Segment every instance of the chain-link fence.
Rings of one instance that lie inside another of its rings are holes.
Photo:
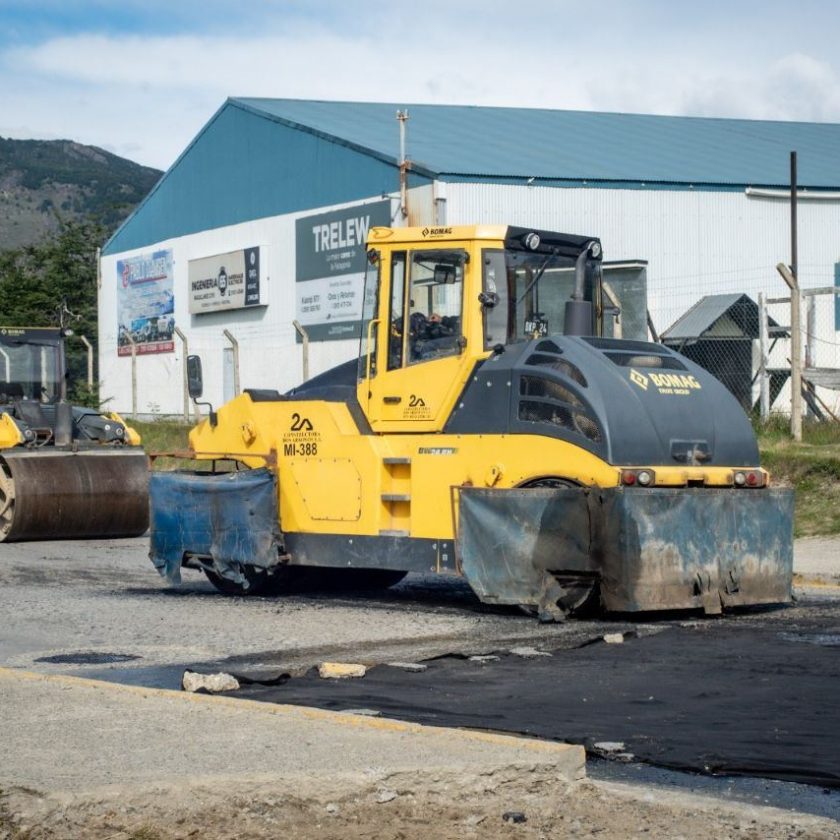
[[[652,323],[673,319],[658,337],[662,342],[691,359],[720,379],[737,398],[745,410],[767,419],[774,413],[790,416],[793,396],[791,380],[793,350],[791,297],[780,277],[768,278],[765,271],[765,281],[749,280],[745,290],[727,291],[699,296],[696,290],[677,285],[666,295],[653,295]],[[814,286],[800,290],[800,317],[798,335],[800,346],[802,386],[802,413],[817,421],[840,422],[840,286]],[[675,318],[682,302],[685,309]]]

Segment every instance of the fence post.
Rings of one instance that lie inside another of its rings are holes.
[[[780,263],[775,267],[791,290],[791,316],[790,320],[791,344],[790,360],[791,364],[791,409],[790,428],[793,439],[799,443],[802,438],[802,393],[801,360],[800,292],[797,279],[788,266]]]
[[[84,335],[80,335],[79,338],[86,348],[87,360],[87,384],[88,388],[92,393],[93,385],[93,349],[92,345]]]
[[[805,301],[806,313],[805,318],[806,322],[805,333],[805,361],[804,366],[806,370],[815,366],[816,303],[816,299],[814,295],[804,295]],[[815,389],[810,383],[806,383],[806,388],[810,394],[815,394]],[[807,407],[807,413],[810,418],[815,416],[810,403]]]
[[[297,320],[293,320],[293,325],[302,338],[302,357],[303,379],[304,382],[308,381],[309,377],[309,337],[307,331]]]
[[[815,297],[812,293],[804,295],[806,302],[806,329],[805,352],[805,369],[815,367],[815,349],[814,345],[816,329],[816,314]]]
[[[760,292],[758,296],[759,318],[759,344],[760,350],[759,375],[760,397],[760,416],[763,423],[768,421],[770,412],[769,389],[768,356],[769,339],[768,332],[768,322],[766,298],[766,293]]]
[[[239,363],[239,346],[238,342],[228,329],[224,329],[223,333],[232,345],[233,351],[234,373],[234,395],[238,396],[240,392]]]
[[[136,360],[136,343],[127,330],[124,337],[129,341],[131,349],[131,379],[132,401],[132,418],[136,420],[137,414],[137,383]]]

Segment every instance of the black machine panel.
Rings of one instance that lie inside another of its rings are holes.
[[[757,466],[759,455],[750,423],[739,404],[718,380],[689,360],[659,344],[608,339],[554,336],[508,346],[478,367],[465,390],[444,431],[459,434],[536,434],[562,438],[616,465],[664,465]]]

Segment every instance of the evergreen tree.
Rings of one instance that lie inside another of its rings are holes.
[[[68,391],[73,401],[91,405],[97,405],[96,381],[92,394],[87,389],[87,352],[78,336],[83,335],[93,344],[95,354],[97,341],[97,248],[106,236],[106,230],[95,221],[62,221],[58,231],[51,237],[36,244],[0,252],[0,326],[65,327],[74,333],[66,341],[67,368],[69,376]]]

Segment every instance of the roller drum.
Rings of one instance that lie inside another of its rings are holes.
[[[141,449],[118,449],[72,452],[51,450],[6,451],[0,456],[0,542],[53,539],[139,536],[148,529],[148,467],[146,455]]]

